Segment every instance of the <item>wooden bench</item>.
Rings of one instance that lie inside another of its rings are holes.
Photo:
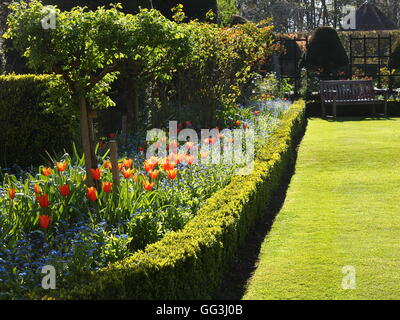
[[[322,106],[322,117],[326,118],[326,105],[331,104],[333,107],[333,118],[336,119],[337,115],[337,105],[371,105],[373,115],[376,115],[376,105],[383,105],[384,116],[387,117],[387,106],[388,90],[384,89],[375,89],[374,87],[373,80],[333,80],[329,81],[320,81],[320,90]],[[384,100],[377,100],[377,92],[384,95]]]

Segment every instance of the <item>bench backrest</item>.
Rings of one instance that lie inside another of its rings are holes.
[[[336,101],[343,101],[366,100],[374,100],[375,98],[374,84],[373,80],[332,80],[328,81],[321,81],[320,83],[321,97],[322,101],[332,101],[336,95]],[[335,95],[334,90],[336,93]]]

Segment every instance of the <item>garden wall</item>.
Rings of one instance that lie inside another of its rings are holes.
[[[0,167],[7,167],[17,164],[23,167],[31,165],[37,165],[43,163],[43,156],[45,156],[47,151],[51,154],[55,152],[62,152],[64,148],[69,149],[73,135],[74,118],[60,111],[63,106],[59,106],[60,112],[46,112],[46,107],[45,103],[48,98],[49,76],[45,75],[11,75],[7,76],[0,76],[0,127],[2,132],[0,136]],[[75,121],[78,125],[80,121]]]
[[[294,161],[296,143],[303,133],[306,123],[304,102],[300,101],[295,103],[284,117],[281,123],[256,158],[254,170],[250,176],[234,176],[231,183],[208,199],[196,216],[181,231],[168,233],[163,239],[134,254],[129,258],[96,272],[86,275],[79,281],[68,282],[64,288],[45,292],[41,290],[31,294],[29,298],[43,298],[43,294],[49,294],[44,298],[70,299],[209,299],[220,284],[223,275],[229,266],[237,250],[244,242],[255,223],[265,213],[265,209],[272,199],[289,167]]]

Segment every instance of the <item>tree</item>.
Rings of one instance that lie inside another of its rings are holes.
[[[349,59],[336,31],[336,30],[330,27],[321,27],[316,30],[311,38],[304,58],[306,64],[309,69],[322,69],[322,73],[325,77],[335,73],[341,67],[345,66],[349,63]]]
[[[121,10],[121,5],[113,5],[110,10],[102,7],[95,11],[89,11],[84,8],[76,7],[69,11],[62,11],[55,7],[56,21],[56,28],[44,29],[41,21],[50,14],[40,1],[34,1],[27,3],[22,1],[11,5],[8,20],[8,30],[5,36],[12,39],[15,46],[27,57],[29,66],[35,69],[42,69],[46,72],[57,75],[54,81],[65,88],[61,94],[69,97],[75,112],[79,113],[81,126],[82,143],[85,159],[88,185],[93,185],[90,169],[97,167],[97,159],[94,150],[93,118],[96,108],[108,107],[114,104],[105,94],[110,88],[110,84],[116,79],[120,67],[127,61],[141,61],[144,57],[150,59],[152,66],[156,66],[155,71],[162,70],[164,65],[169,61],[168,57],[174,48],[178,55],[182,48],[186,49],[186,37],[178,25],[170,21],[154,10],[143,10],[137,15],[125,15]]]

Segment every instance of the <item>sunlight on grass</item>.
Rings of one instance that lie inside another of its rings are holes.
[[[258,267],[249,283],[244,299],[400,299],[400,276],[398,269],[400,262],[400,218],[398,200],[400,196],[399,154],[400,144],[400,119],[379,120],[367,119],[360,121],[353,119],[337,122],[330,122],[319,119],[311,119],[304,139],[300,147],[295,174],[292,179],[284,206],[275,221],[271,231],[263,243],[260,254]],[[342,266],[352,265],[356,271],[356,290],[346,290],[342,289]]]

